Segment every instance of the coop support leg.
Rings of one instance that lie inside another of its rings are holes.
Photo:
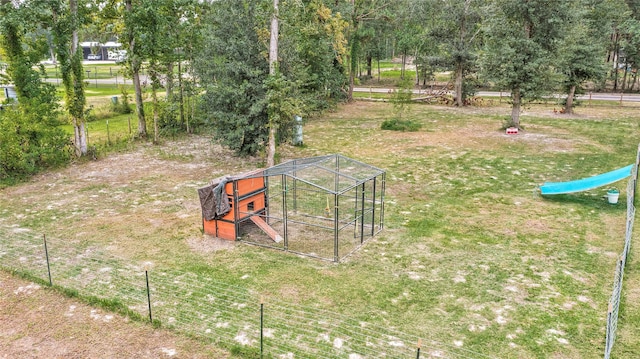
[[[283,232],[284,246],[284,250],[288,250],[288,235],[287,226],[288,222],[287,205],[287,185],[286,176],[282,174],[281,178],[282,184],[283,218]]]
[[[297,161],[293,160],[293,166],[294,170],[293,175],[293,181],[292,185],[293,193],[293,209],[294,213],[297,213],[297,179],[296,181],[297,176],[297,172],[295,171],[296,167],[296,162]]]
[[[339,211],[338,205],[339,205],[338,199],[338,195],[334,193],[334,262],[339,262],[339,252],[338,248],[339,244],[339,223],[338,219]]]
[[[236,241],[240,239],[239,222],[240,215],[239,211],[238,188],[238,183],[236,179],[235,181],[234,179],[232,189],[233,187],[233,200],[234,222],[234,227]]]
[[[381,231],[384,227],[384,199],[386,183],[385,177],[386,177],[384,172],[382,175],[381,193],[380,202],[381,206],[380,213],[380,223],[379,228]]]
[[[361,201],[360,222],[360,243],[361,245],[364,241],[364,221],[365,211],[364,213],[365,205],[364,207],[365,199],[365,183],[363,183],[361,189]]]
[[[373,177],[372,201],[372,205],[371,230],[371,236],[373,236],[375,232],[375,222],[376,202],[376,191],[377,177],[379,176]]]

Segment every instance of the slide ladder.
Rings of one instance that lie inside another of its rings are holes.
[[[254,223],[270,237],[274,242],[279,243],[284,239],[261,217],[257,215],[254,215],[250,217],[251,221]]]

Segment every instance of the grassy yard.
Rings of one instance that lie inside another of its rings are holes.
[[[420,132],[381,131],[380,124],[393,115],[393,107],[386,103],[356,102],[307,121],[304,128],[305,147],[282,147],[282,159],[339,153],[387,170],[385,230],[343,263],[334,264],[239,243],[220,250],[211,250],[212,239],[201,236],[201,215],[195,189],[218,176],[235,174],[262,166],[261,158],[233,158],[229,152],[201,137],[190,137],[157,146],[142,144],[134,150],[41,176],[26,184],[0,190],[0,225],[25,228],[108,252],[134,263],[153,263],[153,267],[198,273],[262,295],[267,303],[290,303],[349,316],[356,322],[376,324],[468,351],[470,358],[482,355],[501,358],[598,358],[603,356],[607,308],[612,286],[616,259],[624,241],[625,199],[622,193],[619,205],[608,205],[602,197],[606,189],[542,199],[535,189],[544,182],[576,179],[601,173],[633,163],[637,149],[640,118],[637,107],[602,106],[578,109],[580,114],[571,117],[553,113],[553,105],[531,105],[521,117],[526,131],[514,137],[498,131],[509,112],[507,105],[494,101],[482,108],[456,108],[413,103],[404,117],[422,123]],[[613,355],[623,358],[640,351],[635,335],[640,329],[640,275],[634,245],[625,280],[623,308]],[[106,122],[89,126],[89,140],[106,138]],[[109,120],[114,133],[127,132],[126,117]]]
[[[98,79],[114,78],[117,76],[122,77],[124,69],[121,65],[115,64],[94,64],[86,63],[82,66],[85,72],[85,80],[93,79],[97,78]],[[44,66],[47,77],[52,78],[60,78],[61,76],[59,67],[55,65],[46,65]]]

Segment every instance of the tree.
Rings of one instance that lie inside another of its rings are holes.
[[[438,22],[432,33],[437,34],[437,39],[442,45],[447,64],[453,68],[454,88],[454,105],[459,106],[464,106],[466,94],[465,87],[465,78],[475,68],[478,46],[482,38],[480,33],[482,22],[481,6],[484,2],[476,0],[448,0],[444,1],[433,1],[432,3],[437,12]]]
[[[82,50],[79,46],[78,33],[82,20],[82,14],[78,12],[79,7],[78,0],[69,0],[68,2],[58,0],[51,2],[52,22],[52,31],[55,54],[60,67],[65,93],[65,106],[70,116],[74,130],[74,143],[77,156],[87,155],[87,142],[85,124],[85,109],[86,103],[83,78],[84,73],[82,63],[83,57]],[[81,9],[86,7],[80,5]]]
[[[346,64],[347,44],[345,34],[348,24],[339,12],[333,11],[330,4],[319,0],[312,0],[303,6],[292,3],[288,6],[280,9],[280,16],[279,63],[278,69],[290,79],[295,79],[296,95],[305,105],[305,110],[312,112],[330,107],[334,101],[344,99],[346,84]],[[286,130],[281,126],[278,131]]]
[[[251,0],[232,0],[234,1],[213,2],[204,17],[204,35],[209,39],[195,56],[194,67],[205,92],[202,96],[201,104],[202,110],[213,129],[217,140],[241,155],[253,155],[262,149],[268,138],[268,120],[265,82],[269,72],[268,54],[266,55],[268,32],[264,31],[259,34],[256,30],[264,27],[258,18],[259,4]]]
[[[134,0],[125,0],[124,25],[125,44],[127,51],[126,63],[132,77],[132,81],[134,85],[136,108],[138,119],[138,136],[145,139],[147,135],[146,123],[140,78],[143,56],[141,53],[141,45],[137,42],[141,42],[140,36],[140,30],[143,24],[139,23],[139,4],[133,5]]]
[[[368,21],[384,19],[388,19],[389,15],[384,11],[392,4],[392,0],[350,0],[350,5],[348,9],[349,17],[348,41],[349,45],[349,86],[347,96],[348,101],[353,101],[353,90],[355,83],[355,75],[357,71],[359,57],[361,53],[362,39],[361,25]]]
[[[564,112],[568,114],[573,113],[575,95],[583,92],[582,86],[586,81],[591,80],[597,81],[606,77],[606,71],[604,63],[604,55],[605,51],[604,38],[591,23],[581,7],[573,10],[572,14],[575,25],[567,29],[567,34],[559,46],[560,52],[558,60],[558,67],[563,76],[562,90],[567,94],[564,107]]]
[[[278,41],[279,33],[278,18],[279,14],[278,9],[279,0],[273,0],[273,12],[271,18],[269,52],[269,77],[273,79],[277,75],[278,67]],[[277,123],[278,118],[275,111],[269,111],[269,122],[268,124],[269,130],[267,152],[267,167],[275,166],[276,139]],[[269,107],[273,107],[275,104],[273,98],[269,98]]]
[[[37,25],[41,23],[43,9],[27,2],[15,4],[7,0],[0,0],[0,45],[4,54],[4,61],[8,64],[6,80],[14,83],[19,102],[0,111],[0,180],[22,177],[33,174],[45,168],[67,162],[70,158],[68,149],[69,141],[58,121],[58,100],[53,86],[42,81],[40,74],[35,68],[40,58],[48,52],[49,46],[44,32],[37,32]]]
[[[561,1],[529,0],[494,0],[490,12],[492,16],[486,21],[487,27],[483,64],[487,76],[500,88],[510,90],[512,107],[509,125],[520,128],[520,115],[522,104],[538,98],[552,90],[552,66],[556,59],[557,43],[563,38],[570,11],[569,2]]]

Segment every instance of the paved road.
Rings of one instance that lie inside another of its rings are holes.
[[[583,95],[578,95],[578,98],[585,101],[590,99],[594,100],[613,101],[636,102],[640,102],[640,94],[602,93],[588,93]],[[103,79],[85,79],[89,84],[90,89],[92,85],[99,84],[132,84],[131,79],[126,79],[122,77]],[[392,90],[390,88],[362,87],[354,87],[354,92],[373,93],[388,93]],[[508,97],[510,93],[508,92],[486,91],[479,91],[475,95],[485,97]],[[425,90],[412,90],[415,95],[425,94]],[[55,83],[60,83],[61,79],[47,79],[48,82]],[[141,82],[143,83],[147,81],[147,77],[141,74]],[[567,95],[553,95],[554,98],[558,97],[562,98]]]
[[[640,102],[640,94],[601,93],[592,93],[590,94],[578,95],[578,98],[582,100],[587,100],[591,99],[594,100],[615,101],[636,102]],[[354,92],[377,93],[387,93],[392,90],[388,88],[362,87],[354,87]],[[511,94],[508,92],[479,91],[475,95],[485,97],[507,97]],[[425,90],[413,90],[413,93],[417,95],[425,93]],[[558,97],[558,95],[554,95],[553,97]],[[564,95],[559,96],[563,97]]]

